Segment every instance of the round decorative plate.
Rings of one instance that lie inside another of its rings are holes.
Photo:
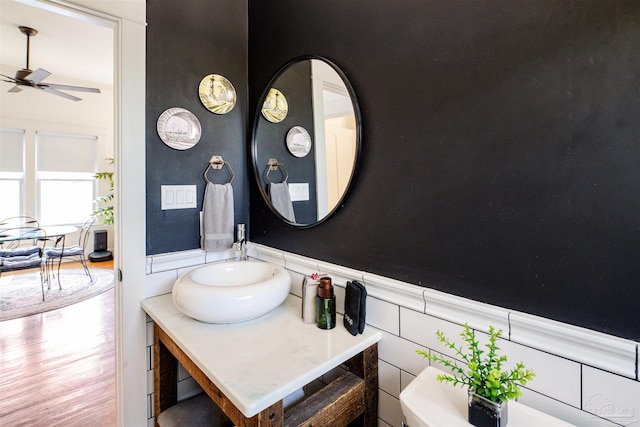
[[[291,154],[297,157],[304,157],[310,152],[312,144],[311,137],[307,130],[300,126],[296,126],[291,128],[288,132],[286,137],[286,141],[287,147]]]
[[[201,135],[201,126],[199,121],[195,115],[186,109],[176,107],[168,109],[161,114],[157,121],[157,132],[163,142],[170,147],[179,150],[183,150],[190,149],[199,142]]]
[[[271,88],[268,93],[265,100],[261,111],[263,116],[269,121],[273,123],[279,123],[287,116],[288,110],[288,104],[285,96],[278,90],[274,88]]]
[[[215,74],[211,74],[204,77],[199,84],[199,96],[201,101],[206,108],[212,112],[218,114],[225,114],[231,111],[234,107],[236,103],[236,92],[234,87],[228,79],[223,76]]]

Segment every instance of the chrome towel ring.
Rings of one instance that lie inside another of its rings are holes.
[[[265,175],[266,180],[270,183],[273,183],[270,178],[269,175],[271,171],[279,171],[282,175],[283,178],[281,182],[286,183],[288,179],[289,175],[287,170],[284,164],[279,162],[276,158],[270,158],[267,167]]]
[[[225,161],[222,157],[223,156],[213,155],[210,160],[209,164],[203,174],[203,177],[207,184],[212,182],[208,178],[207,174],[211,169],[220,170],[226,165],[228,169],[230,176],[228,183],[232,183],[234,177],[234,173],[232,168],[229,162]]]

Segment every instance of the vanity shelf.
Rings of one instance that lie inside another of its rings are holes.
[[[336,425],[346,425],[365,411],[365,380],[351,373],[347,372],[333,381],[328,385],[285,412],[284,424],[286,427]]]
[[[142,307],[154,321],[154,404],[156,417],[164,410],[177,403],[177,361],[181,363],[194,379],[236,426],[276,426],[345,425],[356,419],[360,425],[377,426],[378,366],[377,344],[382,334],[368,327],[364,334],[353,337],[342,326],[340,317],[336,328],[328,331],[319,329],[315,325],[301,322],[301,299],[291,294],[280,307],[257,319],[237,324],[221,325],[202,323],[183,315],[174,305],[170,294],[143,300]],[[340,365],[347,366],[347,372],[317,392],[285,411],[282,401],[286,396]]]

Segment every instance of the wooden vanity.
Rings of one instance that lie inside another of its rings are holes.
[[[171,294],[145,299],[141,306],[154,321],[154,404],[156,417],[164,410],[177,403],[177,359],[206,393],[237,426],[276,426],[345,425],[354,420],[365,426],[377,426],[378,378],[378,364],[377,345],[382,333],[367,327],[363,335],[351,336],[342,325],[342,316],[338,315],[338,326],[329,331],[301,322],[301,299],[291,294],[281,306],[264,316],[247,322],[223,325],[202,323],[182,314],[173,303]],[[285,411],[283,401],[285,397],[340,365],[346,365],[348,371],[317,392]]]

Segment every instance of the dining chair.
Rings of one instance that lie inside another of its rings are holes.
[[[35,218],[28,216],[12,216],[0,220],[0,236],[4,235],[6,230],[13,229],[21,227],[39,227],[39,222]],[[14,240],[9,242],[4,242],[0,241],[0,248],[11,248],[19,246],[19,241]]]
[[[65,237],[61,236],[56,239],[53,247],[46,247],[44,251],[45,265],[47,272],[47,277],[50,277],[50,273],[53,269],[53,264],[57,259],[57,276],[58,284],[61,290],[60,273],[60,269],[63,258],[73,258],[80,262],[91,283],[93,283],[94,279],[86,263],[86,259],[85,252],[91,228],[96,221],[96,216],[91,216],[84,224],[80,232],[77,245],[65,246],[64,241]]]
[[[0,220],[0,231],[4,228],[10,227],[29,226],[33,226],[38,227],[38,220],[32,217],[28,216],[13,216]]]
[[[43,302],[45,299],[45,293],[44,289],[45,277],[45,264],[43,261],[44,247],[47,241],[46,232],[43,228],[31,226],[6,228],[2,230],[1,242],[15,244],[11,248],[5,247],[0,247],[0,277],[2,272],[6,272],[39,267]],[[38,246],[36,242],[42,243],[42,246]],[[29,242],[33,243],[26,245],[24,244]]]

